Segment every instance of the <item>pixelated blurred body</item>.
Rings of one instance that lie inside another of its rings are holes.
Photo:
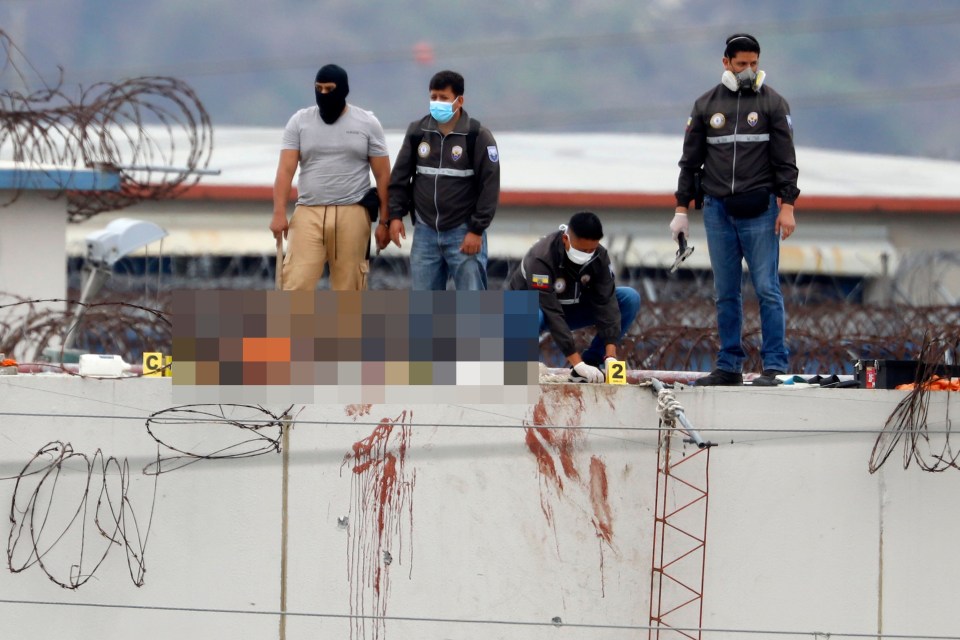
[[[532,292],[512,291],[177,291],[173,300],[174,395],[178,402],[348,403],[443,402],[528,404],[535,401],[538,390],[537,298]]]

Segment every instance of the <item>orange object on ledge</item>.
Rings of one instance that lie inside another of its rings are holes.
[[[921,388],[935,391],[939,390],[948,391],[960,391],[960,378],[946,378],[935,375],[927,381],[920,384]],[[896,386],[896,390],[913,390],[917,388],[917,383],[909,383]]]

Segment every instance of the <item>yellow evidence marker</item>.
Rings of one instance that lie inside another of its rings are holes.
[[[627,384],[627,379],[626,374],[627,370],[625,361],[613,360],[606,360],[605,366],[606,372],[606,382],[609,384]]]
[[[142,368],[144,377],[163,377],[163,372],[162,370],[165,365],[164,360],[164,355],[159,352],[143,352],[143,366]]]

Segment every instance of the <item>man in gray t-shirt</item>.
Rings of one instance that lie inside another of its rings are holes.
[[[274,210],[270,228],[277,240],[291,233],[282,272],[284,290],[313,290],[321,276],[325,264],[329,264],[331,290],[366,290],[371,223],[368,211],[361,203],[370,188],[370,170],[375,177],[380,221],[387,221],[387,190],[390,174],[390,165],[382,126],[373,113],[346,103],[349,86],[346,72],[336,65],[325,65],[317,74],[315,81],[316,106],[300,110],[292,116],[285,127],[274,189]],[[299,166],[298,197],[293,216],[288,223],[286,211],[294,176]]]

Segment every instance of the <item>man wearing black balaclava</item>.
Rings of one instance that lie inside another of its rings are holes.
[[[326,124],[331,125],[340,117],[346,107],[346,97],[350,91],[346,72],[339,65],[329,64],[323,67],[317,72],[315,82],[315,94],[321,117]]]
[[[317,72],[314,84],[316,107],[301,109],[292,116],[285,127],[274,189],[274,210],[270,228],[276,239],[290,237],[282,270],[283,289],[288,290],[313,290],[329,264],[331,290],[363,290],[367,288],[368,259],[372,217],[385,221],[390,165],[382,126],[373,113],[348,103],[349,85],[346,70],[329,63]],[[287,209],[293,178],[299,166],[298,197],[293,216],[287,221]],[[376,183],[375,193],[370,187],[371,170]]]

